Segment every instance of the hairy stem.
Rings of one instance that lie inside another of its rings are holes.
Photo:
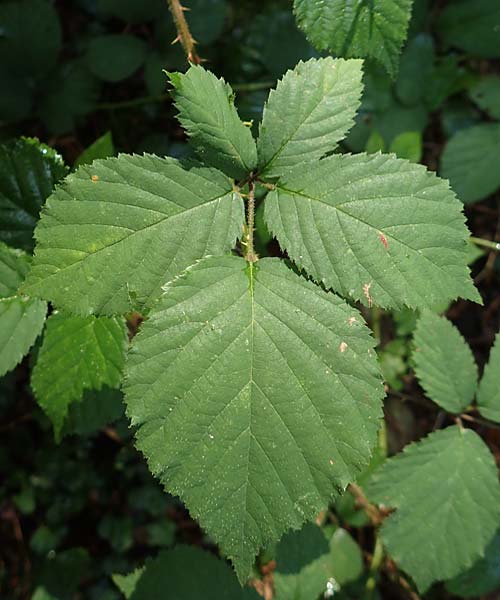
[[[190,63],[199,64],[202,62],[195,48],[196,42],[191,33],[187,22],[184,15],[186,8],[181,5],[179,0],[167,0],[168,6],[172,15],[175,26],[178,34],[174,42],[180,42],[186,54],[187,58]]]
[[[255,218],[255,182],[251,177],[248,186],[249,184],[249,191],[247,197],[247,219],[245,241],[246,250],[245,257],[248,262],[253,263],[257,261],[258,257],[254,249],[254,240]]]

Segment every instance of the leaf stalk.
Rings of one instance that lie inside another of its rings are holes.
[[[259,259],[254,249],[255,210],[255,182],[252,175],[248,183],[249,189],[247,196],[247,220],[244,244],[246,248],[245,254],[245,258],[249,263],[254,263]]]

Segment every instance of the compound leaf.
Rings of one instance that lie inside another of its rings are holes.
[[[240,119],[234,105],[234,95],[230,86],[222,79],[218,79],[214,74],[200,66],[192,65],[186,74],[170,73],[169,78],[174,87],[173,97],[179,113],[178,118],[203,162],[219,169],[237,179],[243,178],[253,170],[257,163],[257,155],[255,143],[250,128],[244,125]]]
[[[324,58],[300,62],[279,81],[276,89],[271,92],[263,114],[258,142],[259,168],[266,178],[278,177],[292,167],[321,157],[335,149],[338,141],[342,139],[353,124],[356,111],[359,105],[362,88],[362,61]]]
[[[425,311],[418,321],[414,337],[415,348],[413,356],[417,378],[428,396],[442,408],[452,413],[461,413],[473,400],[477,386],[477,367],[472,352],[462,336],[450,321],[429,311]]]
[[[81,400],[85,390],[99,390],[104,386],[115,388],[120,385],[127,341],[127,332],[124,319],[115,317],[82,317],[55,313],[48,318],[42,345],[32,374],[31,385],[38,401],[53,423],[56,438],[59,438],[62,426],[67,415],[70,404]]]
[[[242,198],[234,193],[231,180],[216,170],[198,167],[184,168],[179,161],[147,155],[121,157],[95,161],[92,165],[85,165],[69,176],[48,200],[36,230],[37,246],[33,267],[25,287],[27,293],[52,300],[60,307],[77,314],[117,314],[148,305],[160,293],[160,286],[180,273],[189,265],[206,254],[219,255],[229,251],[242,231],[244,211]]]
[[[467,204],[481,199],[495,192],[500,186],[500,156],[498,149],[500,142],[500,123],[483,123],[457,132],[448,142],[442,155],[441,164],[441,175],[449,179],[452,187],[462,201]]]
[[[407,446],[403,452],[385,463],[373,477],[366,490],[371,500],[397,510],[384,523],[381,529],[382,540],[391,556],[403,570],[412,576],[420,590],[424,592],[434,581],[449,579],[473,564],[494,536],[500,517],[500,490],[495,462],[486,445],[474,431],[453,426],[433,433],[423,440]]]
[[[364,0],[324,0],[320,2],[316,0],[294,0],[294,9],[299,26],[303,29],[311,43],[319,50],[331,50],[334,54],[348,58],[353,57],[369,57],[379,61],[392,76],[396,74],[398,67],[398,57],[407,34],[413,0],[379,0],[368,2]]]
[[[242,589],[230,568],[221,560],[209,553],[194,547],[180,546],[172,550],[163,551],[154,559],[146,563],[144,568],[132,586],[127,582],[127,591],[132,589],[131,594],[126,596],[132,600],[155,600],[165,596],[165,590],[168,590],[168,596],[177,600],[193,600],[200,597],[206,600],[256,600],[260,598],[255,590],[248,588]]]
[[[56,182],[66,175],[67,169],[62,160],[61,156],[52,149],[33,138],[22,138],[0,145],[0,240],[13,246],[31,250],[33,243],[32,235],[42,204],[52,191]]]
[[[494,344],[491,350],[489,360],[484,370],[479,386],[477,397],[478,408],[481,414],[488,419],[498,422],[500,422],[500,332],[496,336]]]
[[[232,561],[241,582],[249,576],[256,551],[274,542],[289,528],[297,528],[327,506],[335,490],[344,488],[368,461],[376,438],[382,390],[372,348],[374,343],[357,312],[338,297],[297,276],[277,259],[261,259],[254,267],[239,257],[222,257],[203,260],[169,285],[135,339],[128,357],[125,390],[128,416],[137,427],[137,444],[148,459],[150,470],[159,477],[169,492],[179,495],[192,513]]]
[[[265,222],[295,263],[316,280],[342,294],[370,305],[374,303],[384,307],[429,307],[459,297],[481,301],[466,268],[467,231],[461,205],[446,183],[421,166],[397,159],[393,155],[334,155],[311,164],[305,169],[298,167],[283,176],[265,200]]]

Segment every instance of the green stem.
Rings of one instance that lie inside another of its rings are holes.
[[[276,81],[265,81],[261,82],[257,82],[241,83],[230,84],[233,91],[248,92],[263,90],[269,89],[275,85]]]
[[[96,108],[99,110],[117,110],[141,106],[146,104],[163,102],[171,99],[171,95],[167,93],[159,95],[142,97],[118,102],[106,102],[97,104]],[[263,89],[268,89],[274,85],[274,82],[268,82],[252,82],[248,83],[234,84],[231,86],[234,91],[247,92],[255,91]]]
[[[254,249],[254,240],[255,218],[255,183],[252,176],[249,182],[249,191],[247,197],[247,220],[245,241],[246,245],[246,250],[245,257],[248,262],[253,263],[257,261],[258,257]]]
[[[497,242],[484,239],[471,236],[470,241],[479,246],[498,251],[500,251],[500,242]]]
[[[370,597],[372,596],[376,588],[377,584],[377,579],[376,575],[382,564],[384,556],[384,550],[383,545],[381,539],[379,535],[377,535],[374,550],[370,564],[369,570],[370,574],[366,582],[365,587]]]
[[[110,102],[100,103],[95,107],[99,110],[113,110],[118,109],[131,108],[139,106],[146,104],[158,102],[162,102],[171,98],[170,94],[165,94],[157,96],[150,96],[142,97],[124,101],[116,102]]]

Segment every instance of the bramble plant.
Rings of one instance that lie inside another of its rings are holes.
[[[341,31],[335,17],[345,3],[294,1],[297,21],[317,47],[349,58],[319,57],[300,62],[283,76],[269,94],[255,138],[250,123],[240,120],[231,86],[201,65],[192,39],[180,38],[192,63],[186,73],[167,72],[178,118],[198,159],[129,154],[92,161],[89,154],[70,175],[55,153],[27,138],[1,148],[6,160],[14,164],[29,152],[33,161],[41,160],[39,194],[28,202],[14,195],[10,238],[0,232],[0,315],[1,331],[0,370],[3,375],[21,361],[45,326],[30,384],[60,440],[74,405],[90,390],[122,388],[137,447],[167,491],[179,498],[233,566],[242,587],[255,575],[255,558],[278,542],[275,582],[276,598],[288,598],[288,590],[310,585],[310,599],[324,592],[332,545],[346,542],[332,536],[329,547],[313,521],[350,486],[378,532],[374,561],[383,547],[423,594],[435,581],[453,580],[480,559],[494,539],[500,516],[500,491],[494,458],[482,438],[459,418],[477,398],[478,411],[489,420],[500,422],[500,343],[497,339],[480,385],[471,352],[449,321],[435,311],[459,298],[483,303],[469,273],[469,235],[461,203],[446,181],[423,166],[385,153],[342,153],[339,145],[353,126],[363,91],[363,61],[358,56],[375,58],[394,76],[411,13],[411,0],[382,0],[376,13],[360,2],[358,16]],[[421,311],[414,336],[414,370],[429,398],[457,419],[456,424],[437,430],[382,464],[376,462],[382,427],[384,388],[374,340],[362,314],[380,309]],[[206,579],[190,581],[188,595],[225,588],[228,598],[255,598],[255,590],[240,587],[224,564],[195,548],[165,551],[140,571],[114,580],[126,596],[138,600],[155,598],[160,585],[175,590],[177,570],[190,579],[188,564],[196,560]],[[257,207],[281,250],[281,257],[260,257],[254,237]],[[32,260],[29,233],[54,182],[59,182],[44,204],[35,231],[36,244]],[[311,564],[301,564],[301,546],[318,550]],[[339,581],[328,579],[332,596]],[[362,490],[359,482],[373,469]],[[15,174],[7,182],[15,189]]]

